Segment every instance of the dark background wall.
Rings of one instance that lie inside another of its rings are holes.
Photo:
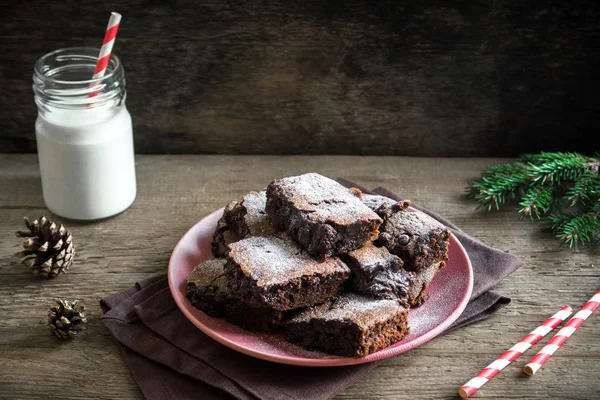
[[[35,152],[34,122],[36,114],[31,88],[32,67],[38,56],[60,47],[100,45],[110,10],[124,14],[115,49],[125,65],[128,88],[128,107],[134,119],[136,151],[143,153],[367,154],[462,156],[513,156],[523,152],[560,149],[593,152],[590,142],[598,136],[600,49],[600,6],[598,0],[580,1],[473,0],[467,1],[237,1],[89,1],[4,1],[0,42],[0,152]]]

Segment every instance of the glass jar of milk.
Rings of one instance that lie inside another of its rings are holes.
[[[50,211],[62,217],[79,220],[93,220],[105,218],[122,212],[132,204],[136,196],[136,183],[132,126],[131,117],[125,106],[126,92],[124,68],[114,53],[110,58],[105,76],[91,80],[100,49],[90,48],[67,48],[48,53],[37,61],[34,68],[33,83],[34,97],[39,112],[35,127],[44,201]]]

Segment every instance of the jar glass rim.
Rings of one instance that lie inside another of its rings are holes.
[[[81,80],[74,81],[57,79],[43,73],[42,68],[46,60],[52,57],[58,58],[60,54],[65,53],[65,57],[78,55],[93,58],[96,62],[101,48],[87,47],[70,47],[59,49],[46,53],[37,60],[34,66],[34,72],[40,79],[54,83],[68,85],[83,85],[96,84],[106,79],[110,78],[122,69],[120,60],[113,52],[110,57],[109,64],[115,67],[108,71],[104,76],[93,79]],[[77,52],[81,52],[81,54],[77,54]]]

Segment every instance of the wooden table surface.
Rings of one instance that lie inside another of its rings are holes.
[[[520,219],[511,207],[495,213],[476,211],[474,202],[462,196],[467,180],[477,177],[482,168],[505,160],[493,159],[432,159],[395,157],[257,156],[137,156],[138,194],[136,202],[123,214],[101,222],[85,223],[65,221],[77,245],[76,261],[70,272],[51,280],[33,276],[12,255],[20,249],[20,241],[13,232],[22,228],[22,216],[50,215],[43,202],[36,154],[23,155],[0,155],[0,280],[0,398],[139,398],[140,394],[122,360],[116,344],[100,323],[99,299],[107,295],[128,288],[138,280],[166,272],[171,251],[185,231],[202,217],[249,190],[264,188],[273,178],[313,171],[333,177],[341,176],[369,187],[384,186],[452,220],[462,229],[485,243],[516,255],[524,260],[524,265],[496,288],[512,298],[512,303],[489,319],[437,338],[414,350],[387,360],[365,378],[340,395],[339,399],[432,399],[457,398],[457,388],[564,304],[579,308],[600,286],[599,250],[594,247],[572,252],[535,224]],[[579,399],[598,398],[600,390],[600,312],[592,315],[536,376],[527,378],[520,371],[534,351],[513,363],[475,395],[482,398]],[[82,299],[88,308],[88,328],[85,336],[65,344],[50,336],[46,328],[46,312],[56,297]],[[543,342],[533,347],[536,352]]]

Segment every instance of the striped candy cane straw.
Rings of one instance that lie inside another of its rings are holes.
[[[474,393],[508,365],[555,328],[571,315],[573,311],[571,307],[566,305],[555,314],[530,333],[522,338],[519,342],[510,349],[505,352],[493,362],[477,374],[469,381],[459,389],[458,394],[463,398],[467,398]]]
[[[94,72],[92,79],[100,78],[104,76],[109,62],[118,29],[120,25],[121,15],[115,12],[111,12],[105,35]],[[94,92],[87,96],[90,97],[94,97],[98,95],[98,92]]]
[[[600,304],[600,290],[598,290],[594,296],[585,304],[545,346],[524,366],[523,371],[528,375],[534,375],[548,360],[566,341],[583,323]]]

